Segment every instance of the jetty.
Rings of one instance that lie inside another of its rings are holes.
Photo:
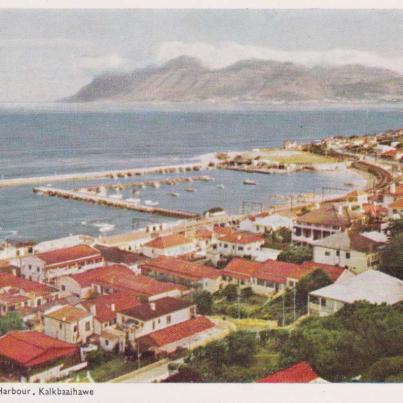
[[[21,186],[35,184],[45,184],[57,182],[76,181],[84,181],[94,179],[100,179],[107,178],[111,179],[126,178],[151,174],[164,174],[181,173],[204,170],[216,167],[213,161],[202,163],[197,163],[181,164],[165,166],[150,167],[115,170],[99,171],[95,172],[47,175],[48,176],[29,177],[4,179],[0,179],[0,188]]]
[[[67,190],[51,187],[34,187],[32,192],[47,196],[79,201],[95,204],[107,207],[118,208],[136,211],[143,213],[159,215],[168,217],[183,218],[187,219],[192,218],[198,218],[200,215],[196,213],[180,210],[175,210],[158,207],[146,206],[136,202],[128,200],[116,199],[110,197],[69,190]]]

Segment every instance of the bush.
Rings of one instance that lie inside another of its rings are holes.
[[[403,370],[403,356],[397,356],[391,357],[383,358],[374,363],[364,374],[362,380],[370,382],[384,382],[388,379],[396,375],[399,375]]]
[[[3,316],[0,320],[0,335],[3,335],[13,330],[23,330],[25,327],[23,321],[18,313],[14,312],[10,312]]]
[[[86,357],[87,357],[88,364],[90,368],[93,368],[103,364],[109,361],[114,358],[116,358],[114,354],[101,349],[97,349],[99,350],[89,352]]]
[[[237,286],[233,284],[229,284],[222,290],[222,294],[227,300],[228,301],[234,301],[237,299],[238,295],[238,288]]]
[[[297,264],[301,264],[305,261],[312,261],[313,255],[312,248],[308,246],[290,245],[280,253],[278,257],[278,260]]]
[[[212,296],[209,292],[205,291],[201,291],[203,292],[199,292],[195,293],[193,299],[199,313],[203,315],[210,315],[212,312],[213,300]]]

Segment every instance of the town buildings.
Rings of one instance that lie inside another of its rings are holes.
[[[170,235],[160,236],[151,240],[144,245],[142,249],[143,253],[148,257],[167,256],[179,256],[186,255],[190,254],[196,250],[196,246],[194,240],[189,238],[184,235],[180,234],[172,234]]]

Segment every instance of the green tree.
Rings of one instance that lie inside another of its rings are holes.
[[[193,299],[199,313],[203,315],[210,315],[212,312],[213,300],[212,296],[209,292],[205,291],[201,291],[203,292],[198,292],[194,294],[194,298]]]
[[[257,351],[258,341],[255,334],[253,333],[243,331],[239,331],[229,335],[227,340],[228,346],[227,363],[234,365],[244,366],[250,363]]]
[[[386,273],[401,279],[403,279],[403,233],[400,233],[394,236],[389,244],[387,244],[382,254],[382,265],[381,270]]]
[[[0,320],[0,335],[3,335],[10,331],[17,330],[22,330],[26,327],[25,326],[22,319],[21,318],[18,313],[14,312],[10,312],[3,316]]]
[[[395,220],[391,221],[389,226],[388,230],[392,238],[393,238],[397,235],[403,233],[403,219],[397,219],[399,220]]]
[[[393,357],[388,357],[380,359],[370,366],[368,370],[363,374],[362,380],[370,382],[384,382],[390,379],[396,375],[403,373],[403,356],[395,356]]]
[[[222,290],[222,294],[227,300],[228,301],[234,301],[237,299],[238,295],[238,286],[233,284],[229,284]]]
[[[279,254],[278,260],[293,263],[300,264],[304,262],[304,261],[308,261],[312,260],[313,255],[311,247],[307,246],[294,245],[290,245]]]
[[[318,269],[303,278],[297,283],[296,288],[296,304],[298,308],[306,312],[308,294],[313,291],[331,284],[332,282],[328,275],[323,271]]]

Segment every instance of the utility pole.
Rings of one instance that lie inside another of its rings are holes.
[[[284,328],[285,324],[285,297],[284,299],[285,295],[285,291],[282,296],[282,325]]]
[[[296,320],[296,285],[294,285],[293,290],[293,317],[295,323]]]

